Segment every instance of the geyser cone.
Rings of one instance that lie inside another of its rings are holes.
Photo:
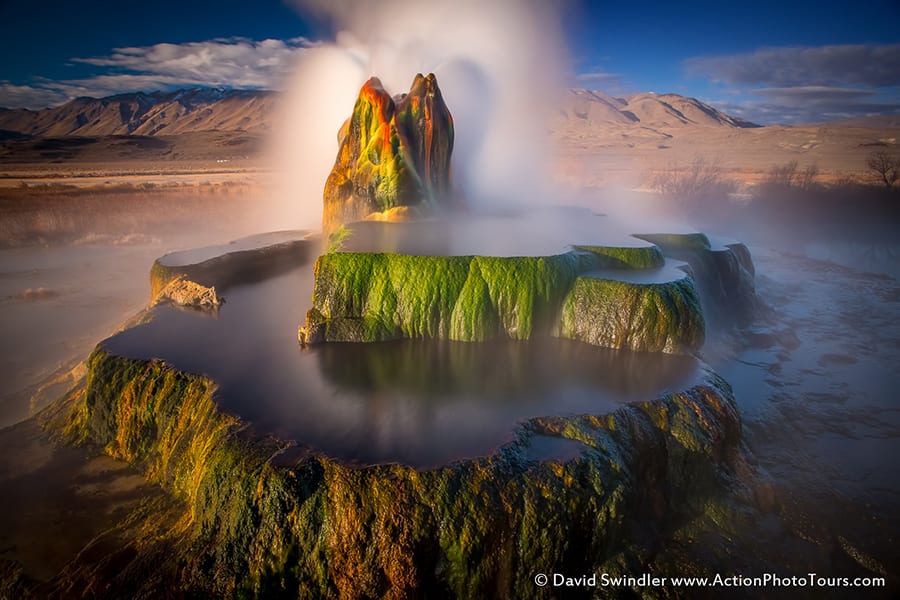
[[[347,223],[367,218],[391,218],[434,207],[450,189],[450,161],[453,143],[453,122],[433,74],[424,77],[419,73],[415,78],[409,93],[393,98],[385,91],[379,79],[374,77],[368,80],[361,89],[352,114],[339,131],[339,149],[335,164],[326,182],[324,193],[323,230],[328,233]]]
[[[403,150],[408,152],[422,183],[427,199],[432,201],[447,194],[450,187],[450,162],[453,146],[454,133],[452,116],[446,106],[434,75],[430,73],[426,78],[417,73],[409,93],[399,98],[396,107],[395,118]]]

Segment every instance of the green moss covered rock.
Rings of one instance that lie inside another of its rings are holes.
[[[577,275],[594,264],[590,254],[572,253],[547,257],[499,257],[463,256],[435,257],[377,253],[337,253],[320,256],[315,267],[315,290],[305,332],[308,341],[376,341],[389,339],[426,337],[464,341],[478,341],[504,336],[514,339],[529,339],[535,332],[548,330],[554,326],[565,295]]]
[[[600,346],[644,351],[678,353],[698,350],[704,343],[705,325],[699,299],[692,279],[688,277],[665,283],[637,284],[595,277],[578,277],[563,306],[560,332],[562,336]]]
[[[686,511],[702,510],[711,495],[734,483],[741,468],[740,423],[728,385],[709,371],[691,389],[623,407],[611,414],[536,418],[523,424],[515,439],[491,456],[424,471],[394,464],[363,467],[341,464],[300,445],[261,435],[235,417],[222,413],[215,403],[215,385],[206,378],[179,372],[160,362],[119,358],[99,349],[92,355],[85,390],[69,399],[59,428],[69,439],[94,442],[113,455],[130,461],[185,504],[178,524],[162,533],[137,533],[127,552],[118,553],[115,573],[97,581],[99,555],[84,554],[67,569],[68,597],[91,596],[100,585],[107,595],[152,596],[179,590],[189,595],[259,598],[284,597],[544,597],[532,581],[536,572],[590,572],[638,564],[653,551],[643,533],[653,524],[671,523]],[[571,442],[582,450],[565,459],[541,459],[530,452],[537,437]]]
[[[598,257],[597,266],[603,269],[653,269],[662,267],[665,262],[664,256],[659,248],[655,245],[630,247],[600,246],[577,245],[575,249],[593,253]]]
[[[589,271],[611,263],[656,266],[662,258],[655,247],[628,249],[595,247],[547,257],[499,257],[465,256],[435,257],[374,253],[332,253],[321,256],[316,262],[313,306],[298,334],[302,343],[337,342],[367,342],[406,338],[434,338],[464,341],[483,341],[500,337],[523,340],[538,335],[559,335],[601,346],[647,351],[682,352],[699,349],[704,340],[704,321],[693,282],[687,277],[661,284],[643,284],[582,276]]]
[[[745,322],[751,317],[756,306],[755,269],[749,249],[743,243],[730,241],[713,244],[705,234],[699,233],[683,234],[638,234],[634,236],[658,245],[665,255],[688,262],[709,319],[718,323]]]

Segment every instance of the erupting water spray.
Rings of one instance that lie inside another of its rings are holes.
[[[552,197],[548,168],[553,151],[543,122],[557,103],[566,70],[566,54],[558,15],[548,3],[531,0],[502,0],[486,3],[469,0],[420,3],[407,0],[387,0],[383,2],[306,0],[298,7],[329,19],[336,31],[335,40],[309,49],[300,60],[286,92],[273,141],[274,162],[286,176],[282,190],[282,215],[303,227],[319,229],[322,221],[322,192],[338,148],[337,133],[352,109],[361,85],[371,76],[377,76],[391,95],[407,90],[416,72],[436,74],[456,126],[453,162],[453,188],[476,208],[543,203]]]

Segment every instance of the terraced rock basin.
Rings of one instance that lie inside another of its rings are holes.
[[[477,342],[496,338],[525,340],[534,336],[551,335],[581,340],[597,346],[655,352],[689,353],[699,349],[705,337],[704,313],[694,276],[697,270],[703,289],[722,292],[733,284],[742,286],[732,296],[752,295],[752,262],[747,270],[738,249],[723,248],[720,253],[730,260],[719,260],[703,234],[673,235],[666,240],[698,239],[703,243],[684,257],[697,264],[666,264],[660,247],[614,229],[604,217],[581,210],[497,218],[476,218],[420,224],[366,223],[353,226],[340,249],[317,258],[312,307],[298,333],[301,343],[342,342],[368,342],[421,337]],[[717,315],[728,312],[732,297],[724,293],[706,295]]]
[[[344,240],[344,248],[313,259],[315,242],[308,237],[287,251],[282,243],[257,248],[265,256],[303,252],[268,274],[229,268],[244,262],[199,254],[200,262],[159,260],[152,276],[177,267],[176,277],[201,273],[227,300],[218,312],[183,311],[167,304],[153,306],[140,324],[101,342],[90,359],[85,387],[56,408],[50,427],[73,440],[89,440],[142,468],[148,477],[185,502],[187,512],[170,534],[141,539],[108,589],[148,594],[175,585],[192,592],[258,597],[455,596],[541,597],[535,572],[635,572],[651,550],[655,529],[685,513],[729,510],[720,504],[721,489],[737,486],[744,472],[739,421],[729,386],[689,352],[702,343],[703,309],[687,265],[664,260],[658,246],[621,235],[607,246],[591,227],[603,219],[579,213],[562,218],[579,237],[563,244],[565,228],[545,218],[544,239],[485,237],[479,232],[498,229],[470,219],[459,232],[497,250],[480,254],[455,253],[457,230],[431,226],[444,255],[413,254],[413,246],[433,243],[425,230],[366,223]],[[324,343],[304,348],[297,344],[296,327],[311,299],[322,320]],[[550,255],[517,253],[523,246],[551,250]],[[151,573],[137,584],[128,573]]]
[[[304,313],[296,298],[311,296],[312,278],[311,263],[261,282],[225,289],[226,303],[215,318],[165,305],[153,308],[147,323],[125,331],[101,343],[100,348],[112,355],[139,360],[158,359],[179,371],[206,375],[218,385],[217,402],[222,410],[253,423],[254,427],[343,461],[361,464],[398,462],[416,467],[435,467],[462,459],[489,455],[515,438],[516,425],[530,418],[549,415],[598,414],[613,411],[626,402],[655,397],[666,391],[687,389],[700,378],[698,362],[694,357],[620,352],[547,336],[525,342],[501,339],[480,343],[430,339],[400,340],[370,344],[354,343],[326,344],[306,349],[298,349],[294,326]]]

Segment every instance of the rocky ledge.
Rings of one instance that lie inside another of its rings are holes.
[[[309,260],[320,248],[320,236],[306,231],[292,230],[261,234],[239,239],[226,244],[170,253],[161,257],[154,262],[150,270],[151,303],[160,299],[160,294],[173,282],[180,280],[205,288],[217,287],[220,292],[233,285],[257,281],[294,268],[297,264]],[[207,294],[204,298],[207,302],[212,297]],[[194,291],[204,292],[198,288]],[[178,303],[177,299],[170,299]]]
[[[297,334],[302,345],[329,342],[367,342],[424,337],[478,342],[501,337],[523,340],[539,335],[557,335],[609,348],[686,354],[699,350],[705,339],[705,311],[721,318],[734,313],[745,318],[755,302],[752,259],[742,243],[713,248],[704,234],[637,236],[655,244],[642,247],[577,246],[567,253],[547,256],[439,256],[370,252],[330,252],[317,258],[313,304]],[[664,254],[687,261],[665,266]]]
[[[247,422],[216,407],[216,383],[201,376],[180,372],[159,361],[118,358],[99,347],[90,358],[86,385],[44,415],[47,426],[72,443],[96,443],[110,455],[130,462],[183,503],[184,511],[173,529],[137,535],[113,557],[83,554],[67,571],[61,584],[71,596],[88,595],[101,584],[108,594],[151,595],[174,589],[225,597],[543,597],[533,581],[534,573],[634,573],[654,551],[654,535],[686,515],[714,513],[716,519],[740,519],[740,509],[721,499],[723,489],[734,497],[748,498],[738,414],[728,384],[707,369],[690,389],[622,407],[611,414],[541,417],[522,423],[514,439],[492,455],[422,471],[398,464],[359,466],[343,464],[298,443],[260,435]]]

